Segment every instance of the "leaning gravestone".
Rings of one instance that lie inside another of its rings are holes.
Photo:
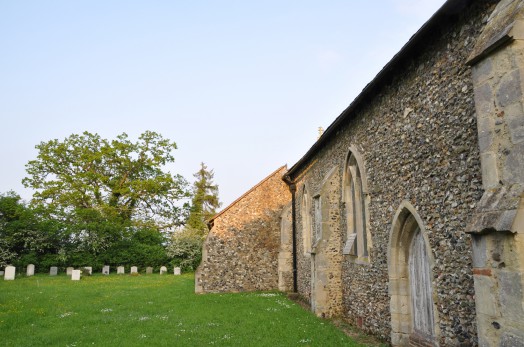
[[[14,280],[15,278],[16,268],[13,266],[6,266],[5,269],[4,280]]]
[[[72,270],[72,278],[70,279],[74,280],[78,280],[76,281],[80,280],[81,272],[80,270]]]
[[[174,275],[181,275],[181,268],[179,267],[175,267],[174,270]]]
[[[160,275],[161,275],[167,272],[167,268],[164,266],[163,265],[160,269]]]
[[[34,264],[30,264],[27,266],[26,275],[29,277],[34,275],[35,271],[35,266]]]
[[[58,268],[54,266],[50,268],[50,276],[56,276],[58,272]]]
[[[92,275],[92,267],[83,267],[84,271],[90,275]]]
[[[136,266],[132,266],[131,269],[130,273],[132,274],[134,273],[138,273],[137,267]]]
[[[117,274],[125,274],[125,270],[124,266],[118,266],[117,269]]]
[[[153,272],[153,268],[151,267],[147,267],[146,270],[146,274],[152,274]]]
[[[66,273],[69,277],[70,276],[72,275],[72,271],[75,269],[72,267],[67,267],[66,269]]]
[[[109,275],[110,271],[110,266],[106,265],[103,268],[102,273],[106,275]]]

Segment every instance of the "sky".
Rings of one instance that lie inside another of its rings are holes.
[[[316,141],[319,127],[326,129],[423,24],[443,4],[445,0],[266,0],[262,1],[208,0],[124,0],[30,0],[18,1],[0,0],[0,194],[12,190],[28,201],[34,192],[23,187],[21,180],[26,176],[25,165],[37,156],[36,144],[88,131],[111,140],[125,131],[133,140],[148,129],[176,142],[175,162],[165,169],[182,175],[190,181],[202,162],[214,171],[214,182],[219,185],[220,199],[225,207],[283,164],[292,167]]]

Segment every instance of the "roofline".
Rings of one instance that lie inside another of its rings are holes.
[[[435,27],[439,27],[441,22],[459,12],[476,0],[448,0],[433,14],[427,22],[422,25],[422,26],[379,72],[370,83],[368,83],[357,97],[353,101],[335,120],[324,132],[321,136],[312,146],[301,159],[290,168],[285,175],[285,181],[290,182],[294,181],[292,177],[302,166],[308,160],[326,143],[344,121],[352,116],[354,110],[362,104],[366,99],[373,95],[373,91],[383,85],[393,74],[396,67],[402,64],[405,58],[409,56],[412,51],[417,49],[417,45],[423,44],[425,36],[431,36]]]
[[[250,189],[234,201],[221,211],[208,220],[206,224],[207,224],[210,230],[213,225],[214,220],[223,214],[231,208],[237,203],[268,180],[280,171],[285,168],[287,169],[287,164],[285,164],[270,174]]]

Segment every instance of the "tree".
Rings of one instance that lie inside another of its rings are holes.
[[[167,247],[167,255],[173,259],[173,265],[181,267],[183,271],[194,271],[200,264],[202,257],[202,248],[204,239],[201,230],[193,229],[187,226],[179,231],[174,232]]]
[[[60,236],[60,226],[48,220],[43,217],[40,210],[30,208],[21,200],[20,196],[13,192],[9,192],[5,194],[0,194],[0,268],[8,264],[13,264],[19,266],[24,266],[30,263],[36,263],[43,258],[47,256],[48,258],[57,253]]]
[[[207,166],[202,161],[200,170],[193,175],[196,179],[193,188],[193,195],[187,225],[191,229],[200,230],[203,234],[207,229],[206,222],[215,215],[216,211],[221,205],[218,196],[218,185],[214,184],[213,181],[214,174],[213,170],[208,170]]]
[[[180,202],[189,197],[186,180],[181,176],[162,171],[165,165],[174,162],[172,151],[177,148],[175,143],[154,132],[145,131],[135,143],[129,140],[127,134],[123,133],[111,141],[102,138],[97,134],[86,132],[80,135],[74,134],[61,141],[57,139],[37,144],[38,154],[37,159],[30,161],[26,166],[28,176],[23,181],[24,186],[35,189],[33,203],[45,206],[56,216],[67,218],[75,217],[76,225],[85,224],[81,229],[89,231],[89,225],[99,230],[93,223],[107,222],[119,224],[124,228],[130,225],[141,226],[153,226],[160,229],[167,229],[181,225],[185,221],[187,205]]]

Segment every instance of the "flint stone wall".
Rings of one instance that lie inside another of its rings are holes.
[[[465,232],[466,225],[482,194],[481,170],[471,72],[466,61],[496,1],[478,1],[465,11],[456,14],[458,20],[442,24],[427,41],[405,60],[392,79],[381,85],[376,93],[354,110],[353,115],[322,147],[292,178],[297,184],[296,210],[297,220],[298,291],[307,299],[311,299],[311,255],[304,255],[302,238],[301,193],[305,184],[311,197],[322,190],[323,180],[333,167],[339,170],[339,181],[335,191],[342,206],[342,184],[343,170],[350,146],[357,148],[364,161],[369,195],[368,211],[370,228],[369,264],[359,263],[351,255],[344,255],[342,262],[342,297],[340,311],[350,322],[377,336],[389,341],[391,330],[390,297],[388,290],[388,243],[394,215],[403,200],[407,200],[413,205],[424,222],[435,263],[432,270],[433,286],[436,293],[435,303],[438,310],[441,345],[477,345],[473,276],[471,262],[471,239]],[[343,218],[339,218],[342,239],[347,237]],[[341,255],[343,243],[338,243],[338,251]]]
[[[281,178],[288,169],[284,166],[273,173],[212,219],[213,225],[203,246],[203,259],[196,273],[195,284],[196,292],[227,292],[269,290],[278,289],[278,259],[280,243],[280,219],[283,209],[292,199],[288,188]]]

